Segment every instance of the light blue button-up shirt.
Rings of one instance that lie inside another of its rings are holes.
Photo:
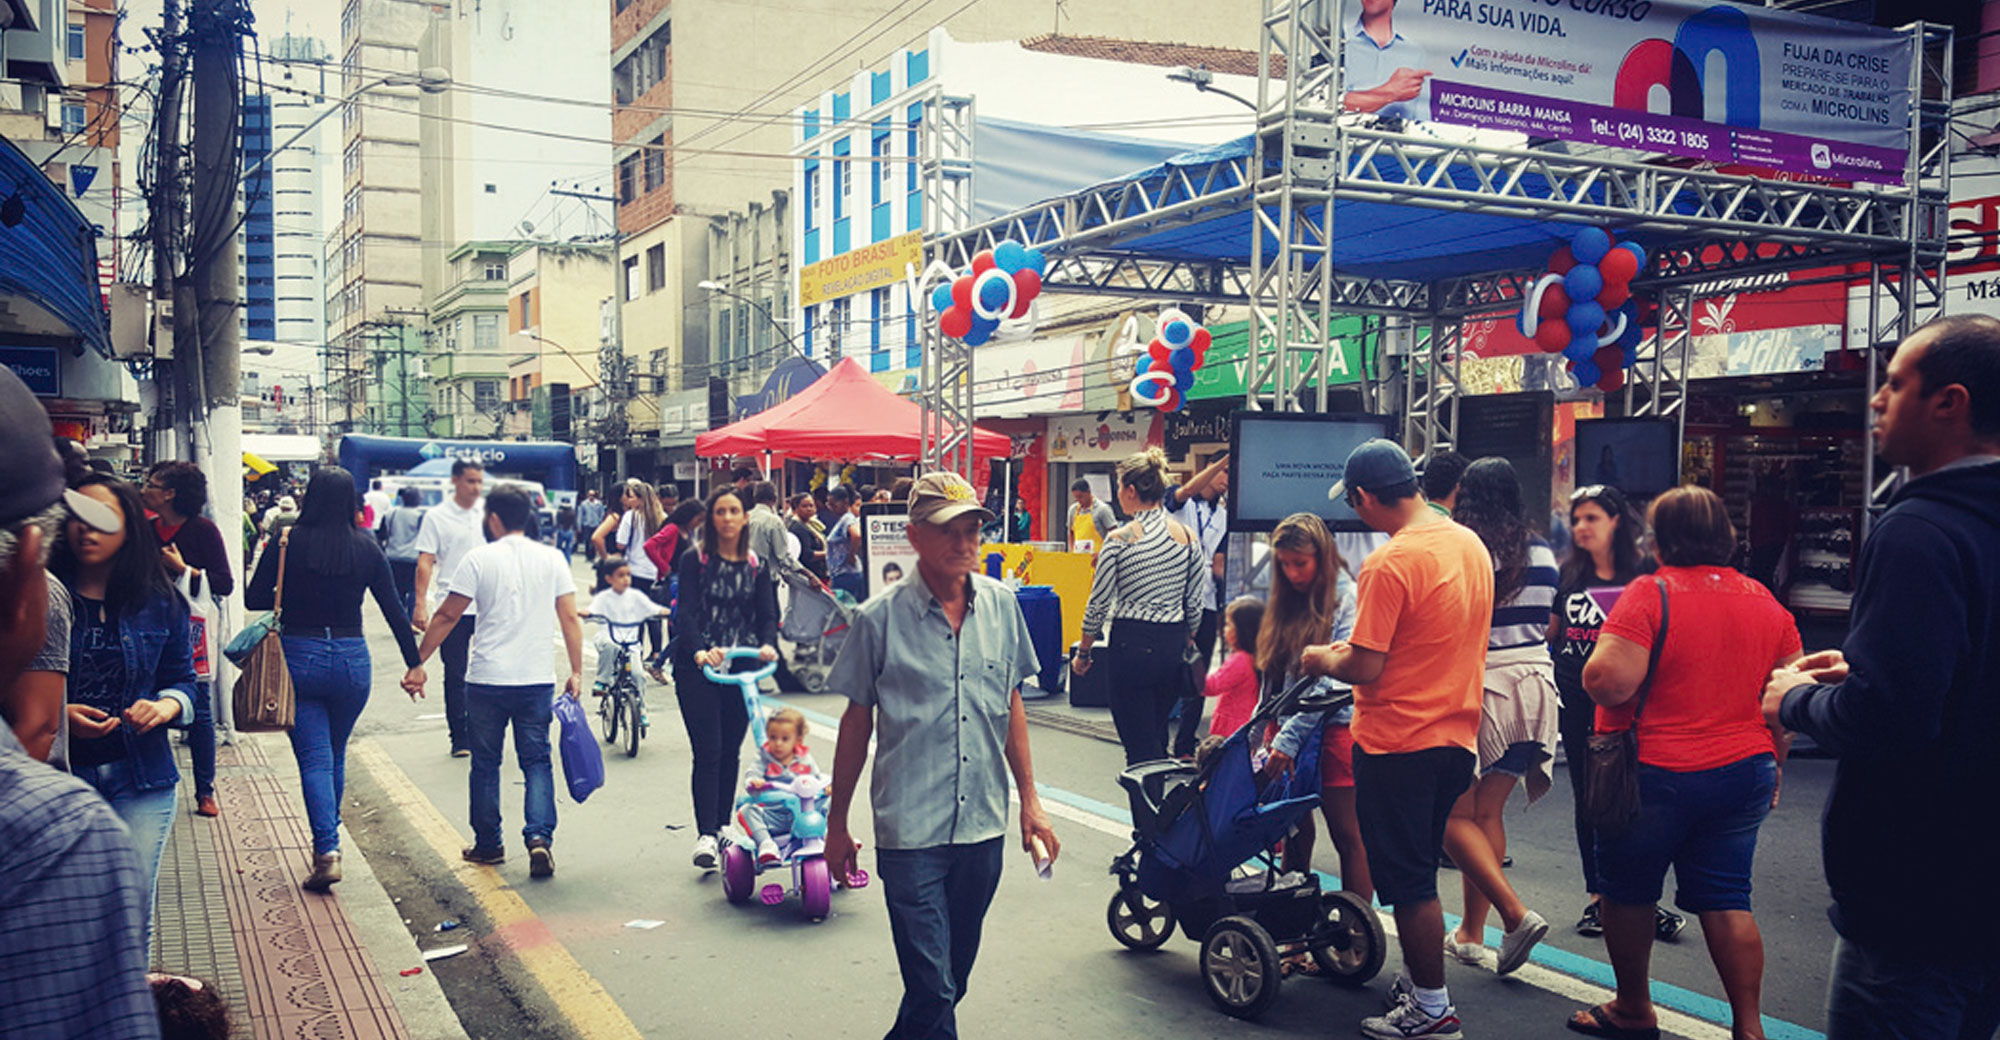
[[[1353,22],[1345,45],[1346,87],[1350,90],[1374,89],[1386,83],[1397,69],[1427,70],[1431,59],[1424,47],[1396,32],[1386,46],[1378,44],[1365,30],[1358,16]],[[1431,119],[1430,79],[1426,78],[1418,95],[1410,101],[1389,103],[1378,110],[1377,115],[1420,121]]]
[[[1002,583],[980,574],[971,574],[968,607],[959,632],[955,634],[939,602],[915,571],[860,608],[826,683],[875,713],[876,758],[870,786],[877,847],[906,850],[984,842],[1006,834],[1009,787],[1005,751],[1013,692],[1041,668],[1016,598]]]

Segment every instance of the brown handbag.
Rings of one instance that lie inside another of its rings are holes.
[[[240,665],[240,673],[233,686],[234,725],[237,730],[249,732],[283,732],[293,728],[295,712],[295,693],[281,643],[281,617],[289,534],[288,530],[280,536],[280,557],[272,615],[264,636]]]
[[[1583,815],[1596,830],[1615,833],[1627,828],[1639,815],[1641,802],[1636,732],[1667,636],[1669,619],[1668,594],[1665,583],[1657,577],[1653,579],[1660,595],[1660,626],[1651,651],[1646,676],[1637,692],[1631,726],[1617,733],[1594,734],[1589,738]]]

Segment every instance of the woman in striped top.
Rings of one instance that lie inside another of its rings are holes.
[[[1498,909],[1509,940],[1503,944],[1502,974],[1516,968],[1549,926],[1540,915],[1526,909],[1501,871],[1507,841],[1501,812],[1516,783],[1524,781],[1531,805],[1552,787],[1551,765],[1559,720],[1558,694],[1546,641],[1547,620],[1560,580],[1556,558],[1547,544],[1531,532],[1523,505],[1520,483],[1511,464],[1504,458],[1482,458],[1468,467],[1461,479],[1453,519],[1477,532],[1493,559],[1496,571],[1493,621],[1489,633],[1476,782],[1452,809],[1444,845],[1461,872],[1465,910],[1458,932],[1447,939],[1448,948],[1464,963],[1480,964],[1488,910]]]
[[[1165,758],[1168,716],[1174,703],[1191,686],[1195,635],[1202,618],[1202,582],[1208,579],[1191,531],[1169,518],[1161,506],[1167,492],[1165,453],[1154,447],[1129,457],[1117,467],[1119,505],[1133,520],[1110,534],[1097,558],[1092,590],[1085,611],[1082,637],[1072,667],[1080,675],[1092,667],[1091,649],[1104,633],[1107,618],[1113,622],[1110,661],[1117,671],[1109,702],[1128,765]]]

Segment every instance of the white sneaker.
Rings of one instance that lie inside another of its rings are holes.
[[[718,859],[718,841],[714,835],[700,835],[695,844],[692,857],[693,866],[702,870],[712,870],[716,868]]]
[[[1461,943],[1456,940],[1454,933],[1448,930],[1443,941],[1445,953],[1464,965],[1478,967],[1483,965],[1485,949],[1481,943]]]
[[[763,867],[777,866],[783,860],[775,840],[766,839],[757,846],[756,854],[759,865]]]
[[[1518,969],[1527,962],[1532,949],[1545,937],[1549,930],[1549,923],[1537,912],[1528,911],[1517,927],[1505,933],[1501,946],[1496,969],[1497,974],[1506,975]]]
[[[1393,980],[1391,986],[1385,995],[1385,1007],[1392,1009],[1405,1002],[1414,1000],[1414,985],[1406,974],[1398,973]]]
[[[1365,1018],[1361,1025],[1362,1035],[1379,1040],[1406,1040],[1410,1038],[1431,1038],[1435,1040],[1462,1040],[1460,1022],[1453,1007],[1447,1006],[1441,1014],[1435,1016],[1425,1013],[1413,999],[1404,999],[1384,1016]]]

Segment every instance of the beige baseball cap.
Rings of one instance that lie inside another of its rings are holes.
[[[908,510],[910,522],[942,525],[968,513],[979,514],[982,524],[995,520],[995,515],[981,504],[972,486],[959,474],[947,471],[927,474],[916,480],[911,491]]]

